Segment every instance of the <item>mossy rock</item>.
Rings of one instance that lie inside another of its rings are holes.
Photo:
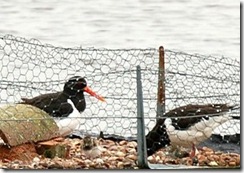
[[[36,142],[50,139],[59,136],[58,127],[53,118],[44,111],[38,108],[31,105],[23,104],[15,104],[11,105],[6,105],[0,108],[0,136],[4,142],[11,146],[15,146],[21,144],[29,142]]]

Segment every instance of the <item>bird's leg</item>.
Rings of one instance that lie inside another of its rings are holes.
[[[196,144],[192,143],[192,147],[190,153],[190,158],[193,158],[195,155],[195,145]]]
[[[192,161],[192,165],[196,165],[200,162],[198,162],[198,158],[196,156],[199,152],[194,143],[192,143],[192,148],[190,154],[190,156],[188,157],[190,157]]]
[[[192,143],[192,148],[190,152],[190,158],[196,157],[194,156],[199,153],[194,143]]]

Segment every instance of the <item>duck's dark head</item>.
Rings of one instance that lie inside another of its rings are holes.
[[[102,97],[96,94],[91,88],[87,86],[87,83],[84,77],[78,76],[73,76],[75,77],[71,77],[65,84],[64,87],[64,91],[68,93],[73,94],[81,93],[85,92],[98,99],[102,101],[104,101],[106,100]]]

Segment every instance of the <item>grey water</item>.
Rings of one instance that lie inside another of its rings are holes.
[[[9,34],[22,37],[29,39],[34,38],[39,40],[44,44],[51,44],[55,46],[66,47],[73,47],[116,48],[120,49],[127,48],[157,48],[162,45],[166,49],[177,50],[189,53],[197,53],[205,55],[219,55],[228,57],[240,61],[240,2],[236,0],[206,0],[202,1],[190,0],[173,1],[167,0],[125,0],[121,1],[105,0],[101,1],[91,0],[79,0],[81,1],[69,0],[2,0],[0,4],[0,37]],[[107,128],[108,122],[101,121],[101,129]],[[114,129],[112,125],[110,128],[121,133],[121,129]],[[240,131],[239,125],[235,127],[234,131]],[[84,123],[88,127],[92,122]],[[96,126],[97,122],[92,124]],[[226,129],[230,128],[227,125]]]
[[[217,54],[233,58],[239,60],[240,56],[240,2],[236,0],[228,1],[230,0],[206,0],[202,1],[190,0],[173,1],[167,0],[125,0],[121,1],[105,0],[101,1],[91,0],[82,0],[78,1],[72,0],[10,0],[2,0],[0,4],[0,35],[11,34],[22,37],[39,39],[43,43],[48,43],[55,46],[68,47],[75,47],[80,46],[84,47],[107,48],[157,48],[162,45],[167,49],[171,49],[183,51],[189,53],[197,53],[206,55],[210,54],[212,55]]]

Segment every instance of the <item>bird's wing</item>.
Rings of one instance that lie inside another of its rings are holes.
[[[31,98],[21,98],[22,102],[19,103],[24,104],[29,104],[34,106],[41,105],[44,103],[48,103],[52,101],[50,100],[56,100],[59,96],[60,98],[61,92],[57,92],[55,93],[49,93],[41,95]]]
[[[229,106],[226,104],[214,104],[198,105],[194,105],[190,104],[188,105],[179,107],[172,110],[171,110],[165,114],[165,117],[171,117],[172,119],[172,125],[174,125],[177,130],[182,130],[190,128],[193,125],[201,121],[204,121],[209,119],[209,117],[218,116],[222,115],[227,112],[233,108],[233,106]]]
[[[29,104],[37,107],[45,111],[52,116],[57,117],[64,117],[68,116],[68,114],[72,112],[72,108],[70,104],[67,103],[66,98],[67,96],[62,93],[63,92],[58,92],[56,93],[50,93],[41,95],[30,99],[24,98],[21,99],[24,101],[19,103],[24,104]]]

